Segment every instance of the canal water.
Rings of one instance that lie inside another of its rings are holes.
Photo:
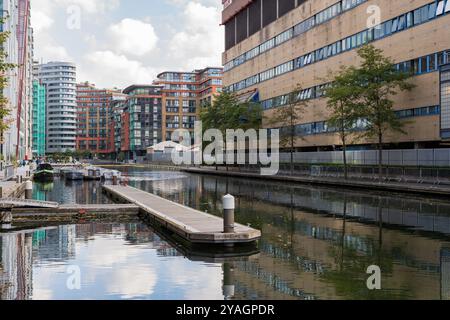
[[[276,183],[173,172],[159,172],[140,169],[121,169],[129,184],[185,205],[217,215],[221,213],[221,197],[228,192],[237,197],[236,221],[262,230],[262,238],[258,245],[258,251],[246,258],[234,259],[217,259],[186,250],[140,221],[123,224],[79,224],[0,234],[0,299],[284,299],[450,299],[450,202],[389,193],[379,193]],[[57,179],[52,184],[34,184],[34,198],[65,203],[111,203],[102,193],[100,182],[68,182]],[[370,275],[365,272],[372,264],[381,268],[381,290],[368,290],[366,282]]]

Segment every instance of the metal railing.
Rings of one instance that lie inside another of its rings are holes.
[[[384,181],[414,183],[421,183],[443,185],[450,184],[450,149],[419,149],[415,150],[383,150],[383,170],[382,175]],[[312,153],[294,153],[294,176],[302,176],[332,178],[344,178],[343,152],[314,152]],[[380,176],[378,165],[378,150],[347,152],[348,166],[348,175],[350,179],[371,180],[378,180]],[[174,166],[171,153],[156,153],[147,155],[146,162],[150,164],[169,165]],[[224,170],[253,173],[260,173],[260,165],[232,165],[226,166],[222,165],[217,167],[217,170]],[[278,175],[291,175],[290,164],[290,153],[280,153]],[[193,163],[194,156],[192,152],[187,158]],[[202,166],[202,167],[216,170],[216,166]],[[183,165],[179,167],[187,167],[195,165]]]
[[[403,150],[383,150],[383,166],[420,167],[450,167],[450,149],[407,149]],[[314,164],[321,165],[325,164],[329,165],[331,164],[338,165],[343,164],[343,153],[340,151],[335,151],[331,152],[298,152],[294,153],[294,163],[299,164]],[[378,165],[379,155],[377,150],[366,150],[362,151],[347,151],[347,164],[352,165],[373,166]],[[170,153],[155,153],[146,155],[146,161],[156,163],[173,163],[172,158]],[[279,153],[279,163],[289,163],[291,155],[290,153]],[[190,156],[193,162],[194,156],[192,152]]]
[[[0,176],[0,180],[5,181],[9,180],[15,177],[15,167],[12,165],[6,165],[2,164],[0,168],[1,173]]]

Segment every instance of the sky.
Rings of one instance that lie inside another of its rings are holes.
[[[31,0],[31,24],[34,30],[34,58],[40,62],[59,61],[69,61],[77,64],[77,82],[89,81],[102,88],[124,88],[132,84],[147,84],[152,82],[158,73],[165,71],[190,71],[208,66],[221,66],[221,54],[224,50],[223,29],[220,25],[221,17],[221,0]]]

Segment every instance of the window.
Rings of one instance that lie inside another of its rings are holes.
[[[287,41],[292,38],[293,34],[293,29],[290,29],[282,33],[275,38],[275,45],[279,45]]]
[[[437,7],[437,6],[436,2],[433,3],[428,6],[428,20],[430,20],[434,18],[435,18],[437,10],[436,11]]]
[[[445,1],[439,1],[438,5],[437,6],[436,12],[436,16],[442,15],[444,12],[444,7]]]
[[[288,72],[293,70],[293,63],[294,62],[290,61],[286,63],[276,67],[275,70],[275,75],[277,76]]]
[[[261,82],[268,80],[274,77],[274,69],[269,69],[271,70],[268,70],[264,72],[260,73],[260,77],[259,77]]]
[[[406,16],[401,16],[399,19],[399,21],[397,31],[400,31],[405,29],[406,25]]]
[[[450,1],[447,1],[445,8],[445,13],[446,13],[450,12]]]
[[[257,56],[258,54],[259,56],[259,47],[257,47],[249,51],[245,54],[245,60],[249,60]]]
[[[259,77],[258,75],[251,77],[246,79],[246,87],[249,87],[253,85],[258,83]]]
[[[275,46],[275,41],[273,38],[269,40],[260,45],[259,49],[260,53],[262,53],[268,50],[269,50]]]
[[[311,29],[315,25],[315,21],[314,17],[312,17],[298,24],[294,27],[294,35],[296,36],[301,34]]]
[[[424,6],[424,7],[418,9],[414,11],[414,23],[415,25],[420,24],[427,21],[429,17],[429,13],[428,6]]]
[[[437,69],[437,56],[434,54],[433,54],[428,57],[429,61],[428,62],[428,70],[429,72],[436,71]]]

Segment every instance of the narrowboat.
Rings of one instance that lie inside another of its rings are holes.
[[[39,165],[34,173],[33,178],[36,181],[52,181],[54,178],[54,170],[52,166],[48,163],[44,163]]]

